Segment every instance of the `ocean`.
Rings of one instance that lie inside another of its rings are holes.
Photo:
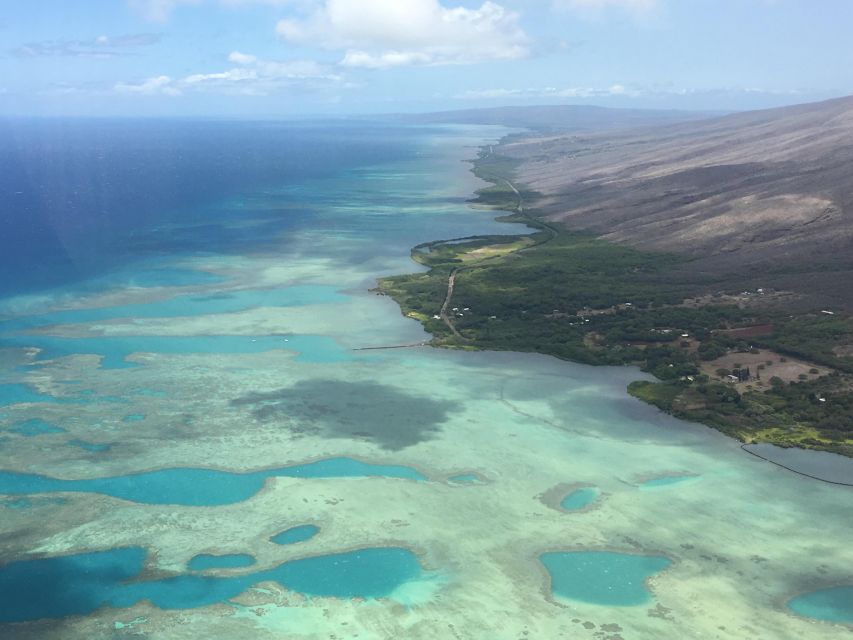
[[[422,271],[408,252],[426,240],[520,232],[467,202],[483,184],[468,169],[480,146],[497,142],[507,131],[496,127],[424,127],[365,121],[267,122],[262,121],[2,120],[0,139],[0,637],[47,640],[143,635],[153,638],[608,638],[843,638],[849,633],[852,491],[799,476],[747,454],[719,432],[674,419],[626,395],[626,384],[646,375],[635,369],[584,366],[534,354],[451,351],[422,346],[430,337],[392,301],[372,291],[379,276]]]

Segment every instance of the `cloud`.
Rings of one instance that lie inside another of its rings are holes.
[[[625,97],[636,97],[643,94],[642,90],[635,88],[629,88],[621,84],[613,84],[605,88],[582,87],[575,87],[561,88],[553,87],[518,89],[511,89],[503,88],[479,90],[470,90],[454,96],[455,99],[472,100],[511,98],[519,98],[523,99],[536,98],[574,98],[579,99],[620,96]]]
[[[269,95],[287,87],[299,86],[306,87],[317,87],[340,84],[343,80],[341,76],[326,66],[309,60],[278,61],[262,60],[253,55],[234,51],[228,57],[229,61],[238,66],[220,72],[195,74],[186,77],[179,83],[183,88],[246,95]]]
[[[769,96],[780,95],[796,95],[803,92],[799,90],[779,90],[749,87],[722,87],[702,89],[679,87],[668,85],[647,85],[615,83],[606,87],[545,87],[520,89],[501,88],[469,90],[452,97],[459,100],[538,99],[580,99],[613,98],[647,98],[761,94]]]
[[[429,54],[422,52],[388,51],[377,54],[373,54],[363,51],[351,50],[346,52],[341,64],[346,67],[359,67],[373,69],[389,68],[395,66],[402,66],[414,64],[428,64],[433,60]]]
[[[181,94],[180,89],[176,87],[174,81],[168,76],[163,75],[152,77],[138,84],[117,83],[114,88],[116,92],[127,94],[160,95],[176,96]]]
[[[409,65],[467,64],[495,60],[512,60],[529,55],[528,38],[518,23],[518,14],[488,0],[478,8],[446,7],[437,0],[326,0],[304,19],[280,20],[276,30],[282,39],[298,45],[345,51],[341,63],[345,67],[381,68]]]
[[[125,54],[124,49],[154,45],[161,40],[161,35],[152,33],[140,33],[115,36],[102,35],[90,40],[50,40],[28,43],[14,49],[10,53],[14,56],[23,58],[46,57],[74,57],[104,59],[117,57]]]
[[[138,83],[117,83],[113,88],[118,93],[131,94],[176,96],[189,92],[198,92],[240,95],[270,95],[287,88],[297,87],[306,88],[321,88],[331,86],[345,86],[343,77],[328,67],[312,61],[304,60],[283,61],[263,60],[253,55],[235,51],[228,56],[228,61],[237,66],[221,71],[192,74],[180,79],[173,79],[165,75],[153,77]]]
[[[228,58],[229,62],[236,64],[243,65],[248,65],[253,64],[257,62],[256,56],[235,51],[230,53]]]

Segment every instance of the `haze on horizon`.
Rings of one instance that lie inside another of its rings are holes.
[[[432,111],[508,105],[573,103],[621,107],[732,110],[772,107],[853,94],[853,41],[849,37],[853,4],[844,0],[693,0],[367,0],[90,0],[86,2],[5,0],[0,17],[0,115],[82,115],[262,117]]]

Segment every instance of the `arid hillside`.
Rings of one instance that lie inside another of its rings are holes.
[[[697,258],[691,264],[691,276],[717,281],[724,272],[756,284],[791,289],[838,306],[853,307],[853,97],[823,102],[629,130],[536,135],[504,144],[499,153],[521,160],[518,180],[544,195],[536,207],[548,218],[576,229],[589,230],[606,239],[640,248],[677,252]]]

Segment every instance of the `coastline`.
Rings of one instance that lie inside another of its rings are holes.
[[[458,274],[486,270],[544,245],[563,235],[590,241],[590,236],[558,228],[530,214],[531,204],[540,195],[521,184],[519,189],[512,181],[517,164],[511,159],[496,153],[494,145],[481,147],[477,158],[472,161],[471,173],[492,185],[477,190],[470,206],[506,212],[495,219],[501,222],[524,224],[531,231],[527,234],[508,234],[504,236],[469,236],[464,238],[442,239],[419,244],[411,250],[412,260],[431,269],[427,274],[416,274],[407,278],[436,276],[446,281],[444,298],[439,313],[430,315],[423,309],[416,309],[407,289],[406,276],[394,276],[380,279],[376,290],[393,298],[406,316],[420,321],[433,338],[425,344],[436,347],[470,350],[503,350],[542,353],[572,362],[600,365],[639,365],[642,370],[653,375],[656,382],[632,383],[626,390],[628,394],[680,419],[699,423],[733,437],[744,445],[773,445],[783,449],[838,454],[839,460],[850,461],[853,478],[853,438],[837,441],[817,437],[780,437],[782,429],[766,429],[756,434],[733,428],[714,415],[701,415],[694,411],[686,411],[675,402],[687,379],[693,384],[694,377],[687,374],[674,378],[659,375],[659,371],[634,353],[615,360],[590,357],[593,348],[572,356],[547,348],[519,348],[518,344],[495,342],[483,346],[479,333],[474,339],[457,330],[456,319],[465,322],[464,314],[469,308],[452,307]],[[816,480],[847,485],[787,466],[795,464],[788,460],[785,464],[743,448],[749,453],[765,461]],[[708,376],[694,376],[702,382],[709,382]],[[525,245],[502,249],[525,240]],[[710,383],[725,392],[724,385]],[[678,257],[665,256],[677,264]],[[566,315],[555,309],[552,315]],[[468,260],[475,253],[478,258]],[[505,144],[506,137],[497,146]],[[558,304],[555,296],[553,306]]]

